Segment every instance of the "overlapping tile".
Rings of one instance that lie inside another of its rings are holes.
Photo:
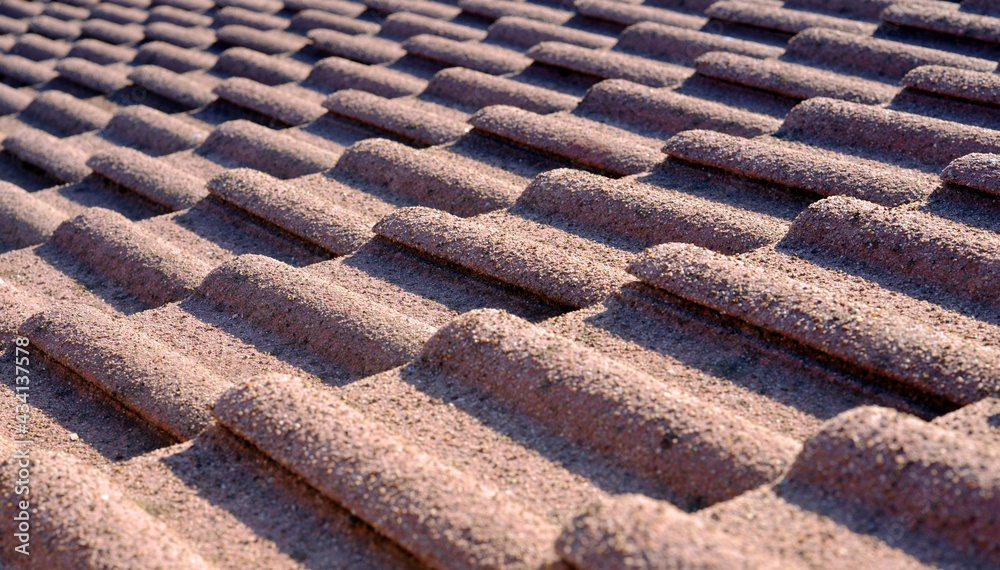
[[[998,379],[997,231],[996,8],[987,3],[844,0],[541,3],[498,0],[173,0],[58,3],[6,0],[0,4],[0,336],[11,359],[15,334],[31,339],[34,519],[53,568],[94,564],[191,567],[574,567],[704,565],[727,567],[995,566]],[[0,430],[4,511],[12,513],[18,435],[12,423]],[[12,379],[0,386],[0,405],[15,407],[19,386]],[[6,532],[2,565],[23,567]]]

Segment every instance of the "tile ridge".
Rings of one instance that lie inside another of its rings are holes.
[[[173,351],[124,322],[96,309],[81,305],[61,303],[35,314],[18,327],[19,334],[28,337],[33,345],[151,423],[180,441],[191,439],[212,422],[210,407],[229,385],[228,381],[221,379],[188,358]]]
[[[521,189],[506,181],[495,178],[488,174],[458,166],[441,157],[416,150],[392,141],[374,138],[360,141],[348,148],[340,158],[334,171],[347,174],[383,189],[392,196],[423,205],[440,209],[462,217],[470,216],[506,207],[514,203]]]
[[[204,156],[221,155],[227,159],[283,179],[293,178],[326,170],[336,163],[336,154],[283,133],[246,120],[232,120],[216,127],[196,152]]]
[[[915,282],[931,285],[991,308],[1000,309],[1000,303],[991,287],[1000,277],[1000,238],[995,233],[966,226],[916,210],[890,209],[847,197],[825,199],[810,205],[793,222],[784,242],[795,247],[853,259],[861,263]]]
[[[427,564],[442,568],[463,568],[470,564],[533,568],[561,566],[553,546],[558,530],[486,484],[411,447],[390,431],[336,398],[297,378],[273,374],[254,378],[225,394],[213,409],[220,422],[306,481],[317,490],[348,509]]]
[[[194,548],[132,501],[120,489],[97,470],[68,454],[39,450],[31,450],[31,530],[46,537],[47,545],[40,547],[33,545],[29,552],[33,561],[48,567],[86,567],[99,558],[106,564],[136,567],[156,565],[166,569],[208,570],[212,567],[197,554]],[[3,498],[11,504],[11,514],[18,498],[13,495],[20,458],[9,457],[0,463],[0,479],[3,483]],[[14,537],[15,523],[12,515],[4,524],[2,547],[10,552],[19,544]]]
[[[871,152],[888,152],[927,164],[942,167],[965,154],[1000,152],[1000,131],[983,128],[905,112],[820,97],[804,101],[791,110],[786,117],[781,130],[796,137],[834,143],[847,139],[851,141],[852,147]]]
[[[192,293],[210,269],[207,265],[188,256],[171,244],[149,233],[117,212],[100,208],[90,208],[82,214],[64,222],[54,231],[50,244],[61,252],[72,255],[73,259],[122,287],[147,304],[154,306],[183,299]]]
[[[373,374],[405,363],[418,353],[420,346],[434,332],[428,326],[387,307],[372,302],[366,297],[340,287],[308,272],[259,255],[244,255],[220,265],[205,278],[198,290],[198,295],[224,310],[241,314],[243,318],[274,333],[301,343],[315,353],[354,374]]]
[[[539,242],[505,234],[473,221],[462,219],[440,211],[421,207],[402,208],[382,220],[373,228],[376,234],[429,256],[453,263],[472,271],[531,292],[556,304],[578,308],[599,302],[610,295],[629,278],[624,272],[576,257],[570,252],[563,251]]]
[[[679,133],[664,143],[663,152],[678,159],[724,170],[730,173],[792,188],[798,188],[826,196],[842,195],[859,198],[886,206],[893,207],[925,198],[935,189],[915,186],[911,177],[891,171],[879,171],[866,166],[817,154],[813,154],[783,145],[780,140],[759,138],[747,139],[707,130],[693,130]]]
[[[261,172],[242,168],[227,171],[211,179],[206,186],[209,193],[231,205],[335,255],[346,255],[359,248],[372,237],[371,224],[362,214],[344,209],[301,189],[292,182],[285,182]]]
[[[26,163],[36,166],[54,178],[64,183],[78,183],[91,173],[85,163],[87,158],[86,153],[75,146],[70,142],[66,142],[48,133],[29,127],[21,127],[4,138],[2,142],[4,149]]]
[[[699,197],[638,182],[624,183],[582,171],[567,169],[556,169],[539,174],[518,198],[516,209],[536,215],[550,216],[563,222],[590,228],[600,233],[608,233],[646,247],[670,241],[684,241],[725,253],[740,253],[777,242],[786,231],[780,222],[726,205],[709,201]]]
[[[723,410],[668,388],[660,381],[499,310],[476,310],[462,315],[442,328],[426,343],[415,365],[438,379],[441,375],[485,391],[499,402],[536,421],[565,439],[580,443],[599,454],[623,462],[660,488],[667,488],[680,504],[714,504],[779,478],[801,448],[795,441],[733,416]]]
[[[1000,548],[995,539],[998,523],[995,516],[1000,508],[1000,456],[993,447],[891,409],[866,406],[845,412],[826,422],[817,434],[805,444],[802,452],[778,488],[794,489],[794,493],[819,493],[861,509],[875,510],[905,521],[906,526],[942,538],[958,550],[989,564],[1000,563]]]
[[[12,184],[3,181],[0,185],[0,240],[14,248],[21,248],[42,243],[49,239],[55,230],[67,217],[66,213],[40,200],[32,194]]]
[[[898,385],[898,389],[916,390],[929,397],[949,402],[951,406],[968,404],[1000,391],[1000,382],[995,372],[1000,364],[1000,352],[946,333],[935,331],[900,315],[882,316],[876,307],[830,298],[825,291],[787,276],[691,245],[672,243],[651,248],[637,258],[628,271],[648,284],[690,301],[782,336]]]
[[[96,153],[87,160],[87,165],[95,172],[123,187],[145,198],[174,211],[186,209],[192,206],[207,195],[201,180],[143,153],[127,147],[120,147],[112,150]]]

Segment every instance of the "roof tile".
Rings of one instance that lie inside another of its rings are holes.
[[[211,88],[200,81],[155,65],[141,65],[132,70],[128,77],[136,84],[152,92],[185,108],[191,109],[205,106],[216,99]]]
[[[1000,435],[1000,304],[994,297],[1000,264],[994,159],[1000,160],[994,77],[999,1],[875,0],[545,0],[0,0],[0,338],[30,335],[32,458],[62,472],[33,474],[32,526],[50,566],[149,566],[134,537],[181,557],[158,560],[171,567],[413,567],[699,565],[793,568],[994,567]],[[18,423],[0,423],[0,460],[15,451]],[[0,531],[0,567],[25,564],[6,555],[14,535]],[[8,376],[0,400],[18,398],[22,389]],[[109,506],[82,485],[95,485],[121,504]],[[69,498],[97,510],[57,512]],[[139,506],[140,536],[126,521]]]
[[[114,45],[134,44],[143,40],[145,36],[144,28],[136,24],[117,24],[103,20],[91,19],[84,23],[81,30],[83,36],[93,38]]]
[[[177,73],[185,73],[191,71],[210,68],[217,63],[217,56],[196,50],[179,47],[165,42],[153,41],[144,44],[132,62],[135,65],[155,65]]]
[[[809,28],[827,28],[862,35],[870,35],[876,30],[877,25],[860,21],[801,10],[789,9],[779,5],[770,6],[741,0],[724,0],[715,3],[705,10],[706,15],[717,20],[758,27],[790,34],[795,34]]]
[[[321,85],[325,90],[336,91],[347,89],[356,89],[387,98],[401,97],[419,93],[427,87],[427,82],[406,73],[380,66],[367,65],[336,57],[331,57],[322,60],[315,65],[308,78],[309,82]]]
[[[523,48],[528,48],[545,41],[557,41],[568,44],[591,48],[610,48],[616,44],[615,38],[583,31],[576,30],[553,24],[516,16],[505,16],[493,23],[488,30],[487,40]]]
[[[283,179],[291,178],[325,170],[333,166],[336,161],[336,156],[321,149],[295,139],[282,133],[245,120],[238,120],[225,123],[216,128],[199,149],[200,153],[210,156],[216,154],[243,165],[251,167]]]
[[[364,12],[366,8],[362,5],[348,0],[286,0],[284,2],[286,9],[294,11],[316,10],[344,16],[353,17],[357,16]]]
[[[324,11],[308,9],[297,13],[290,22],[290,29],[305,32],[315,29],[328,29],[351,35],[371,35],[379,32],[380,28],[379,24],[355,19],[350,15],[332,14]],[[361,10],[364,6],[355,5]]]
[[[857,508],[878,509],[890,517],[898,517],[923,533],[933,534],[954,549],[986,563],[1000,563],[1000,548],[992,538],[996,525],[986,513],[996,512],[1000,498],[997,470],[1000,460],[995,450],[974,441],[893,410],[871,407],[863,407],[843,414],[832,420],[808,443],[789,473],[786,482],[789,486],[800,485],[826,493]]]
[[[918,67],[910,71],[901,79],[901,83],[910,88],[985,104],[995,105],[1000,104],[1000,76],[993,73],[980,72],[960,69],[952,67],[930,65]]]
[[[277,85],[305,79],[310,74],[310,66],[290,59],[267,55],[250,49],[239,47],[234,47],[228,49],[221,54],[214,66],[215,70],[231,75],[245,77],[265,85]]]
[[[356,374],[371,374],[401,365],[412,358],[433,331],[425,325],[387,307],[375,304],[364,297],[304,271],[263,256],[245,255],[217,267],[199,287],[199,295],[227,310],[239,312],[244,318],[278,335],[293,340],[326,359]]]
[[[296,96],[275,87],[270,87],[245,78],[230,78],[217,85],[213,91],[221,99],[237,106],[249,109],[288,125],[301,125],[314,121],[326,112],[320,104]]]
[[[315,42],[314,46],[317,50],[341,57],[367,64],[375,64],[392,62],[404,56],[407,52],[395,42],[386,39],[361,35],[354,36],[348,33],[327,29],[315,29],[308,32],[308,36]]]
[[[15,185],[4,182],[0,186],[0,241],[12,248],[20,248],[41,243],[50,238],[56,227],[66,219],[66,215]]]
[[[109,94],[124,88],[131,84],[125,74],[106,66],[99,65],[84,59],[76,58],[65,58],[58,63],[55,69],[61,76],[74,82],[102,93]]]
[[[204,48],[216,42],[216,33],[209,29],[200,27],[184,27],[168,22],[154,22],[145,27],[145,36],[147,40],[164,42],[184,48]]]
[[[880,314],[876,308],[831,298],[822,290],[806,283],[687,244],[664,244],[648,250],[631,266],[630,271],[644,281],[678,296],[786,337],[882,377],[922,391],[958,405],[963,405],[1000,392],[995,375],[991,372],[1000,362],[1000,352],[922,326],[899,315],[888,318]]]
[[[216,26],[240,25],[261,30],[282,30],[288,27],[290,22],[285,18],[278,16],[253,11],[235,7],[226,7],[218,11],[215,16],[214,21]]]
[[[997,152],[1000,148],[1000,132],[923,116],[826,98],[814,98],[799,104],[786,117],[782,130],[801,136],[828,142],[847,139],[856,148],[873,152],[889,153],[930,164],[942,166],[963,155],[976,152]]]
[[[877,19],[882,10],[888,6],[897,2],[899,0],[793,0],[786,3],[792,8],[810,9],[842,15],[849,18],[872,19]]]
[[[791,39],[787,46],[788,55],[832,66],[894,79],[899,79],[912,69],[924,65],[942,65],[978,71],[993,71],[996,67],[996,62],[908,44],[822,28],[808,28]]]
[[[103,475],[83,461],[68,454],[39,450],[32,452],[32,479],[33,495],[32,526],[61,548],[41,549],[31,554],[39,564],[51,567],[80,567],[99,557],[111,564],[136,567],[152,565],[200,570],[211,568],[192,548],[125,495]],[[11,458],[2,462],[5,488],[14,489],[17,459]],[[13,538],[15,529],[13,521],[5,534]],[[127,534],[113,532],[125,528],[131,529]],[[4,547],[13,549],[16,544],[4,542]]]
[[[609,21],[624,26],[628,26],[642,22],[653,22],[678,27],[698,30],[708,22],[707,18],[686,13],[649,5],[633,4],[609,0],[576,0],[574,5],[578,13],[591,18]]]
[[[439,19],[446,20],[451,19],[461,13],[460,9],[454,6],[430,0],[363,0],[363,4],[373,11],[390,14],[400,12],[408,12]]]
[[[0,32],[7,34],[21,34],[26,33],[29,25],[25,21],[5,16],[0,16]]]
[[[517,201],[517,207],[537,215],[545,215],[598,233],[623,239],[634,244],[639,249],[665,242],[684,241],[725,253],[739,253],[779,241],[786,230],[778,220],[680,192],[631,180],[617,181],[575,170],[561,169],[544,173],[535,178]]]
[[[329,497],[350,509],[424,562],[440,568],[462,568],[471,560],[481,564],[527,567],[560,566],[553,547],[557,529],[508,498],[466,474],[410,447],[387,429],[331,395],[327,395],[297,378],[272,375],[255,378],[251,383],[228,393],[215,408],[220,421]],[[293,432],[283,426],[290,421],[302,426]],[[390,494],[377,489],[394,489]]]
[[[797,99],[808,99],[814,97],[828,97],[872,105],[887,103],[899,92],[898,88],[878,82],[845,75],[841,75],[806,66],[773,59],[760,59],[724,52],[710,52],[695,59],[694,65],[699,74],[775,93]]]
[[[387,99],[371,93],[350,89],[336,92],[329,96],[323,104],[330,112],[356,121],[379,130],[386,131],[416,144],[431,146],[455,140],[471,129],[469,125],[426,110],[409,102],[403,102],[397,99]]]
[[[89,307],[63,304],[37,314],[21,325],[19,332],[31,338],[34,345],[62,364],[124,404],[146,420],[182,441],[193,437],[211,422],[210,407],[229,384],[188,359],[171,351],[158,342],[103,312]]]
[[[63,252],[71,254],[95,272],[114,282],[148,304],[157,305],[182,299],[191,294],[209,270],[206,265],[189,257],[168,243],[144,231],[119,213],[99,208],[91,208],[83,214],[64,223],[55,231],[51,244]]]
[[[43,123],[52,130],[69,136],[104,127],[111,118],[111,114],[106,111],[65,93],[57,91],[47,91],[38,95],[24,110],[22,114]]]
[[[56,73],[50,66],[32,61],[23,57],[16,55],[0,55],[0,76],[6,77],[27,85],[34,85],[46,82],[56,77]]]
[[[42,13],[52,17],[67,21],[86,19],[89,15],[93,14],[92,10],[79,6],[73,6],[67,3],[57,2],[50,2]]]
[[[335,255],[345,255],[361,247],[372,235],[370,228],[373,224],[362,216],[332,204],[291,183],[280,181],[266,174],[248,169],[234,169],[213,178],[207,185],[208,191],[213,195]]]
[[[69,57],[76,57],[88,60],[98,64],[105,65],[121,62],[127,62],[132,60],[136,55],[136,50],[130,47],[124,46],[115,46],[99,40],[89,38],[85,38],[75,42],[69,53]]]
[[[65,57],[71,48],[70,44],[60,40],[52,40],[36,34],[28,33],[20,36],[12,47],[8,51],[8,53],[25,57],[35,61],[44,61],[49,59]]]
[[[13,88],[7,85],[0,84],[0,115],[8,115],[20,112],[30,104],[34,97],[31,92]]]
[[[709,129],[733,135],[747,137],[772,133],[779,129],[781,122],[773,117],[731,107],[724,104],[706,100],[664,89],[654,89],[622,80],[606,80],[592,87],[584,97],[578,109],[583,112],[609,118],[640,131],[654,133],[658,136],[669,136],[684,130],[697,129]]]
[[[138,24],[144,23],[148,17],[148,13],[141,9],[122,6],[105,2],[94,6],[89,11],[90,16],[114,23],[123,25],[131,23]],[[84,19],[87,15],[82,15],[78,19]]]
[[[309,41],[300,36],[275,30],[264,31],[241,25],[227,25],[218,29],[216,33],[220,42],[252,49],[267,54],[272,55],[297,51],[306,45]]]
[[[623,79],[636,83],[653,87],[672,87],[679,84],[691,75],[691,69],[671,64],[652,61],[640,57],[604,50],[595,50],[558,42],[543,42],[536,45],[527,52],[527,56],[540,63],[570,70],[583,74],[608,79]]]
[[[994,446],[1000,441],[1000,402],[999,398],[986,398],[975,404],[970,405],[935,419],[932,423],[940,427],[961,433],[970,437]]]
[[[79,22],[69,22],[61,20],[44,15],[39,15],[34,17],[29,21],[28,28],[31,31],[43,36],[53,39],[63,39],[72,40],[79,36],[81,31]]]
[[[211,0],[155,0],[153,4],[157,5],[168,6],[187,11],[196,12],[203,12],[212,9],[215,3]]]
[[[409,38],[403,45],[403,49],[409,54],[435,61],[450,66],[464,67],[490,74],[499,75],[521,71],[531,64],[531,60],[516,51],[477,42],[460,42],[435,36],[423,34]]]
[[[210,16],[189,11],[166,5],[162,5],[154,8],[149,11],[149,16],[146,22],[148,24],[159,22],[163,22],[184,27],[209,27],[212,23],[212,19]]]
[[[797,443],[736,418],[679,392],[665,391],[661,382],[501,311],[473,311],[443,327],[425,346],[417,362],[491,394],[497,401],[546,426],[568,440],[580,442],[598,454],[620,458],[638,473],[669,489],[679,503],[687,503],[696,496],[709,505],[778,478],[791,463],[800,449]],[[579,421],[567,421],[566,412]]]
[[[0,4],[0,13],[11,18],[22,19],[31,18],[43,12],[45,8],[44,4],[39,4],[23,0],[6,0]]]
[[[238,8],[265,14],[273,14],[279,11],[283,8],[283,3],[279,0],[216,0],[216,7],[227,7]]]
[[[90,173],[85,164],[87,156],[79,149],[45,132],[30,128],[22,128],[3,139],[3,147],[23,161],[38,167],[56,179],[65,182],[74,183],[80,181]]]
[[[851,196],[892,207],[926,198],[935,188],[916,185],[913,177],[902,172],[875,169],[869,166],[813,154],[785,145],[774,139],[760,138],[750,140],[712,131],[695,130],[680,133],[667,141],[664,152],[676,158],[725,170],[740,175],[793,188],[798,188],[826,196]]]
[[[759,553],[748,553],[746,548],[739,540],[716,529],[709,523],[690,516],[669,504],[638,495],[628,495],[594,504],[578,514],[574,520],[564,528],[556,546],[562,556],[576,567],[585,570],[614,567],[627,567],[639,553],[650,568],[692,567],[717,568],[755,568],[766,570],[797,567],[786,560],[776,560]]]
[[[419,251],[427,255],[454,263],[473,271],[529,291],[559,305],[574,307],[586,306],[602,300],[628,279],[623,272],[578,258],[567,252],[542,243],[507,235],[491,228],[442,212],[421,207],[404,208],[382,220],[373,228],[376,234]],[[552,263],[557,259],[561,260],[557,269]]]
[[[991,194],[1000,195],[1000,184],[997,180],[997,166],[1000,162],[1000,155],[994,154],[972,153],[953,160],[942,172],[940,177],[947,182],[977,189]]]
[[[150,200],[174,210],[184,209],[190,207],[207,194],[199,180],[184,172],[170,167],[143,153],[127,148],[120,148],[113,150],[95,154],[88,159],[87,164],[93,171]]]
[[[658,153],[641,138],[630,133],[592,121],[565,114],[539,115],[513,107],[500,105],[485,108],[468,120],[477,129],[526,147],[590,168],[620,176],[634,174],[648,170],[661,161]]]
[[[131,106],[118,111],[107,125],[105,130],[110,135],[121,139],[143,150],[159,154],[167,154],[194,147],[201,143],[205,135],[204,130],[194,126],[189,123],[146,106]]]
[[[554,24],[562,24],[568,21],[572,16],[572,12],[557,9],[532,3],[503,0],[459,0],[458,5],[464,13],[482,17],[492,20],[496,20],[506,16],[516,16]]]
[[[972,14],[957,10],[948,5],[944,7],[930,3],[903,3],[888,6],[879,17],[882,21],[899,26],[904,26],[994,43],[1000,43],[1000,18]]]
[[[431,96],[450,101],[472,109],[478,109],[492,105],[508,105],[520,108],[536,113],[542,114],[573,109],[579,103],[575,97],[508,79],[460,67],[443,69],[434,75],[424,91],[424,95]]]
[[[439,156],[418,151],[404,145],[383,139],[370,139],[352,145],[341,157],[337,164],[337,171],[349,174],[379,187],[393,196],[412,203],[440,209],[459,216],[470,216],[511,205],[521,190],[508,182],[470,168],[455,164]]]
[[[989,287],[1000,275],[1000,240],[991,232],[956,224],[945,219],[917,211],[884,208],[861,200],[842,198],[819,201],[801,213],[793,223],[787,239],[797,246],[855,259],[861,263],[911,280],[931,285],[984,305],[1000,309],[1000,303]]]
[[[689,64],[700,55],[712,51],[725,51],[759,58],[778,57],[784,52],[781,48],[729,37],[650,22],[641,22],[626,29],[621,35],[616,47],[621,50],[646,55],[654,56],[677,63]]]
[[[479,29],[451,22],[408,12],[397,12],[386,18],[381,27],[381,34],[388,37],[404,39],[422,34],[434,35],[458,41],[467,40],[482,40],[486,38],[487,33]]]

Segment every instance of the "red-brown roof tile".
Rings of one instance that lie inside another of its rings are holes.
[[[52,40],[36,34],[27,33],[20,36],[14,44],[8,51],[9,53],[22,56],[35,61],[44,61],[49,59],[65,57],[71,48],[67,42],[60,40]]]
[[[130,47],[124,46],[117,46],[95,39],[86,38],[74,42],[73,46],[68,55],[71,57],[76,57],[84,59],[100,64],[107,64],[131,61],[136,55],[136,50]]]
[[[29,338],[30,434],[18,433],[17,418],[0,426],[0,511],[17,513],[11,478],[26,434],[31,448],[31,559],[17,554],[10,516],[0,522],[0,567],[107,567],[327,568],[696,566],[772,568],[995,567],[1000,326],[997,194],[996,2],[912,0],[580,0],[574,3],[494,0],[95,0],[1,1],[0,10],[0,351],[15,358],[15,335]],[[13,411],[24,391],[13,374],[0,384],[0,405]]]
[[[571,12],[527,2],[522,2],[503,0],[495,1],[473,0],[459,0],[458,5],[464,13],[491,20],[495,20],[507,16],[517,16],[555,24],[561,24],[567,22],[572,16]]]
[[[712,51],[726,51],[761,58],[776,57],[782,55],[782,49],[775,47],[705,32],[665,25],[652,22],[642,22],[629,27],[622,33],[616,46],[620,50],[654,57],[678,63],[689,64],[700,55]]]
[[[828,28],[856,34],[872,34],[878,27],[871,23],[800,10],[789,9],[779,5],[767,6],[741,0],[724,0],[715,3],[705,10],[706,15],[714,19],[773,30],[790,34],[795,34],[809,28]]]
[[[521,71],[529,65],[532,61],[518,52],[497,46],[475,42],[461,42],[431,35],[423,34],[410,38],[402,44],[407,53],[449,66],[458,66],[496,75],[501,75]]]
[[[899,79],[912,69],[924,65],[941,65],[977,71],[994,71],[997,63],[986,60],[884,39],[873,38],[825,28],[809,28],[799,33],[788,42],[787,55],[830,66],[893,79]]]
[[[314,46],[317,50],[337,56],[368,64],[376,64],[392,62],[404,56],[407,52],[397,43],[383,38],[371,37],[364,34],[352,35],[352,32],[343,32],[331,29],[314,29],[307,33],[314,42]]]

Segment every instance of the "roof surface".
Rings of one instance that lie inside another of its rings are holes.
[[[1000,566],[1000,2],[916,0],[457,0],[0,0],[0,340],[3,352],[0,403],[0,566],[38,568],[896,568]],[[15,536],[26,497],[30,540]],[[30,558],[14,550],[28,540]]]

